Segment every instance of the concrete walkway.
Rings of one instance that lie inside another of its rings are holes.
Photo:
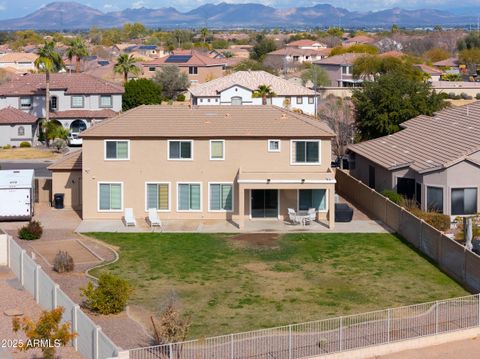
[[[409,350],[387,355],[373,357],[370,359],[469,359],[478,358],[480,355],[480,337],[475,337],[475,338],[459,341],[413,350]]]

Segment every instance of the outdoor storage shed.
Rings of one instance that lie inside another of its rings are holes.
[[[0,221],[17,220],[29,220],[32,218],[34,210],[34,170],[0,170]]]

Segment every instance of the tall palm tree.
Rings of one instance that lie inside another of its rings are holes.
[[[260,98],[262,98],[262,105],[266,105],[267,103],[267,98],[270,98],[276,96],[275,92],[273,92],[270,85],[260,85],[253,93],[253,97]]]
[[[200,30],[201,36],[203,37],[203,41],[204,45],[206,43],[206,39],[208,35],[208,28],[205,27]]]
[[[61,56],[55,49],[55,41],[45,41],[44,46],[39,49],[38,53],[39,57],[34,62],[35,66],[39,72],[45,73],[46,84],[45,101],[45,124],[49,123],[50,101],[50,73],[54,72],[58,72],[65,67]],[[48,140],[47,143],[48,146]]]
[[[123,74],[125,84],[128,80],[128,76],[130,73],[135,74],[139,74],[140,70],[136,65],[136,62],[139,60],[132,55],[125,54],[121,54],[117,59],[117,61],[114,67],[114,72],[117,73]]]
[[[66,55],[71,62],[74,57],[76,58],[75,72],[79,74],[80,70],[81,58],[89,55],[88,49],[85,43],[80,37],[77,37],[69,41],[68,45],[68,49],[66,51]]]

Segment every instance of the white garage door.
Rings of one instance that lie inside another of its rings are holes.
[[[30,211],[31,203],[30,189],[0,189],[0,218],[11,217],[15,218],[18,217],[25,218],[29,218],[31,215]]]

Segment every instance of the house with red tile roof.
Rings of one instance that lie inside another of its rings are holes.
[[[56,73],[50,75],[50,118],[56,121],[71,132],[80,132],[88,128],[97,122],[116,115],[122,108],[122,95],[124,91],[123,87],[94,77],[83,73]],[[45,118],[45,107],[46,85],[44,74],[27,74],[0,85],[0,109],[14,108],[16,113],[23,113],[33,117],[36,121]]]
[[[300,49],[313,50],[318,50],[327,48],[327,45],[323,43],[316,41],[308,39],[302,39],[295,41],[291,42],[286,45],[288,47],[292,47]]]
[[[172,54],[152,61],[142,63],[144,77],[151,78],[155,76],[156,71],[160,70],[163,66],[170,65],[178,66],[181,72],[186,73],[192,84],[199,83],[203,83],[223,76],[228,63],[225,58],[212,58],[205,54],[195,51],[176,51]]]

